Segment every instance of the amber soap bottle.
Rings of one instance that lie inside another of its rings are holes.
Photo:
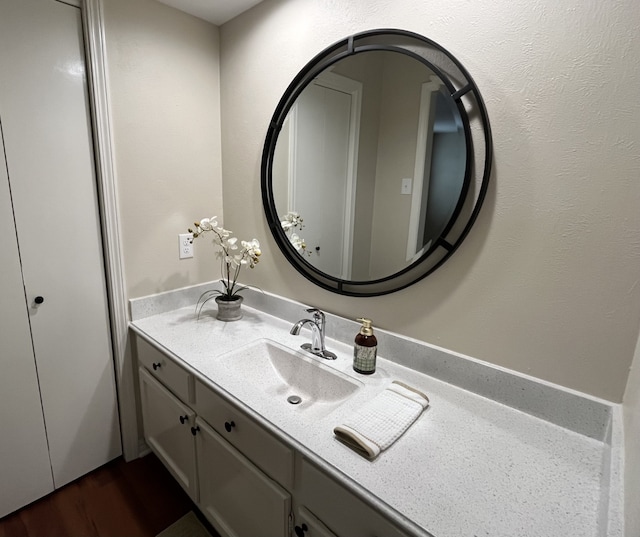
[[[359,318],[358,321],[362,323],[359,333],[355,336],[354,350],[353,369],[357,372],[363,374],[373,374],[376,368],[377,346],[377,340],[373,332],[371,319]]]

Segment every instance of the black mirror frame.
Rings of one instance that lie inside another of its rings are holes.
[[[492,165],[492,142],[490,125],[484,102],[474,81],[457,59],[438,44],[416,33],[395,29],[377,29],[356,34],[335,43],[318,54],[300,71],[289,85],[277,106],[268,128],[262,155],[261,172],[261,187],[264,210],[271,233],[284,256],[304,277],[322,288],[342,295],[363,297],[384,295],[401,290],[423,279],[442,265],[459,247],[475,222],[487,192]],[[467,158],[463,188],[457,205],[451,218],[441,234],[420,258],[399,272],[377,280],[361,281],[344,280],[322,272],[314,267],[297,252],[283,231],[276,209],[272,185],[273,158],[278,137],[286,117],[301,92],[321,71],[348,56],[374,50],[394,51],[408,55],[423,63],[441,79],[455,101],[463,121],[467,150]]]

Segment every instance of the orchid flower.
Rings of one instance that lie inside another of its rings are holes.
[[[297,233],[291,232],[297,228],[301,230],[304,226],[302,217],[296,211],[290,211],[284,215],[284,216],[280,223],[282,228],[295,250],[304,252],[308,257],[312,253],[306,250],[306,244],[303,238],[301,238]]]
[[[207,291],[201,297],[207,296],[202,305],[218,294],[227,300],[232,300],[237,297],[239,292],[248,287],[237,287],[237,281],[241,267],[248,264],[251,269],[258,263],[261,253],[259,241],[255,238],[250,241],[240,241],[240,248],[238,244],[238,239],[232,236],[232,232],[218,225],[217,217],[205,218],[193,224],[196,228],[187,230],[194,236],[192,240],[209,231],[213,234],[213,244],[219,248],[216,252],[216,257],[220,259],[222,276],[221,283],[224,291]]]

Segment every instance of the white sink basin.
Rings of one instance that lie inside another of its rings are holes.
[[[237,389],[239,382],[244,385],[244,392],[249,385],[251,390],[265,393],[277,405],[285,406],[293,411],[307,414],[322,415],[329,412],[352,395],[363,386],[361,382],[333,369],[301,351],[290,349],[274,341],[262,339],[220,357],[219,362],[233,374],[233,383]],[[292,396],[299,398],[300,402],[294,403],[288,402]]]

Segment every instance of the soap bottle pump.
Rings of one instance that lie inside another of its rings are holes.
[[[375,372],[377,351],[377,340],[373,332],[371,319],[359,318],[357,320],[363,324],[355,338],[354,349],[353,369],[357,372],[363,374],[372,374]]]

